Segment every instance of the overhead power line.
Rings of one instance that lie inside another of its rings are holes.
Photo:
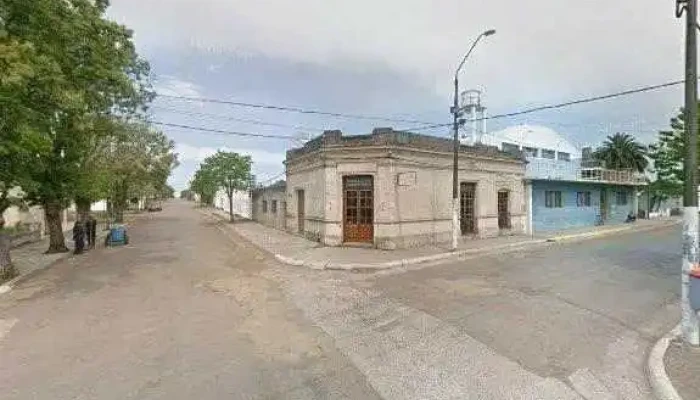
[[[198,127],[187,125],[169,123],[157,121],[150,121],[151,124],[157,125],[192,130],[228,135],[250,137],[255,137],[277,139],[298,139],[294,136],[280,135],[273,135],[244,132],[233,131]]]
[[[683,84],[686,80],[679,80],[656,85],[647,86],[639,88],[603,95],[565,102],[561,103],[530,108],[519,111],[501,114],[497,114],[477,119],[477,121],[484,120],[489,120],[506,118],[521,115],[547,110],[560,108],[603,100],[630,95]]]
[[[413,119],[406,119],[386,117],[344,113],[305,109],[296,107],[282,106],[254,103],[240,102],[217,99],[169,95],[161,95],[157,97],[182,100],[186,101],[208,103],[223,104],[241,107],[276,110],[277,111],[293,112],[305,114],[311,114],[329,116],[342,118],[368,120],[383,121],[401,123],[422,124],[427,125],[434,124],[434,122],[429,122]]]
[[[476,121],[501,119],[523,115],[547,110],[556,109],[620,97],[640,93],[651,91],[683,84],[685,80],[679,80],[660,84],[647,86],[639,88],[602,95],[590,97],[554,104],[529,108],[513,112],[494,115],[476,119]],[[233,131],[213,129],[154,121],[152,121],[153,124],[214,133],[241,136],[257,137],[277,139],[298,139],[298,137],[283,135],[273,135]],[[423,125],[399,130],[406,131],[432,129],[451,125],[451,123],[437,124],[417,122]],[[320,113],[323,115],[342,115],[347,118],[352,114],[327,113],[297,109],[298,112],[311,113]],[[297,110],[289,107],[268,106],[264,106],[264,108],[278,109],[288,111]],[[163,97],[170,97],[186,99],[193,101],[199,101],[202,99],[179,96],[160,96]],[[221,100],[204,99],[211,102],[234,103]],[[362,116],[365,119],[369,118],[390,121],[391,119]],[[263,108],[263,105],[250,105],[254,106]],[[235,103],[238,104],[250,104],[248,103]]]
[[[317,131],[321,132],[325,130],[324,128],[314,127],[310,127],[302,125],[296,125],[277,123],[254,119],[242,118],[218,114],[201,112],[189,111],[159,106],[154,106],[153,109],[161,110],[181,114],[192,116],[197,116],[209,118],[216,118],[224,120],[244,123],[256,125],[280,127],[294,129],[298,130]]]
[[[685,80],[679,80],[660,84],[647,86],[629,90],[591,97],[560,103],[524,109],[518,111],[500,114],[495,114],[490,116],[474,119],[476,121],[502,119],[554,109],[562,108],[575,105],[588,103],[620,97],[640,93],[651,91],[683,84]],[[406,131],[424,129],[431,129],[453,125],[451,121],[450,123],[437,124],[426,126],[415,127],[402,129]]]

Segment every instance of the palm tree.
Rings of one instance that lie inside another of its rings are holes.
[[[594,154],[594,158],[604,163],[605,168],[612,169],[632,169],[643,173],[648,165],[647,152],[647,147],[639,143],[630,135],[622,133],[617,133],[608,137],[601,147],[596,150]]]

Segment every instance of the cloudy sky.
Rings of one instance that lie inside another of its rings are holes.
[[[483,102],[491,115],[683,79],[683,23],[674,16],[674,2],[654,0],[589,0],[574,2],[555,0],[502,1],[468,0],[245,0],[113,0],[109,16],[133,29],[139,52],[150,61],[158,94],[209,98],[434,122],[449,122],[453,71],[474,38],[489,27],[498,32],[480,43],[461,74],[462,87],[484,90]],[[164,131],[176,141],[182,164],[170,180],[177,189],[183,189],[200,161],[220,147],[253,155],[258,181],[273,178],[283,171],[284,151],[309,136],[317,135],[324,129],[340,129],[348,133],[368,133],[374,126],[413,127],[396,122],[337,118],[186,101],[161,96],[154,104],[154,121],[223,130],[291,136],[299,139],[248,138],[165,126]],[[631,133],[646,143],[654,139],[656,130],[665,127],[684,99],[681,86],[606,101],[522,116],[488,121],[488,131],[522,123],[546,125],[560,132],[578,146],[594,144],[617,130]],[[434,135],[450,135],[446,127],[423,131]]]

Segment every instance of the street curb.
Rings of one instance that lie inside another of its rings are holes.
[[[663,224],[640,227],[631,226],[595,232],[589,232],[574,234],[567,234],[550,237],[546,239],[549,242],[560,242],[572,240],[594,238],[622,232],[641,232],[663,228],[674,225],[679,224],[680,220],[676,221],[671,221],[663,223]]]
[[[248,241],[262,250],[273,255],[277,261],[287,265],[305,267],[316,270],[333,270],[356,271],[361,270],[376,271],[450,259],[481,252],[490,253],[499,250],[506,251],[510,249],[521,248],[539,244],[572,240],[593,238],[610,234],[629,231],[640,232],[665,227],[679,223],[680,220],[641,228],[629,226],[598,232],[589,232],[526,240],[520,242],[490,247],[475,248],[458,251],[453,251],[418,257],[388,261],[387,262],[363,264],[359,263],[337,263],[330,260],[313,261],[296,258],[277,253],[273,253],[242,235]],[[225,221],[225,216],[216,212],[200,210],[203,215],[208,215]]]
[[[0,285],[0,295],[10,292],[13,288],[22,282],[31,278],[37,274],[49,268],[55,264],[68,258],[74,253],[70,250],[64,253],[53,261],[45,266],[41,267],[20,275]],[[96,236],[96,242],[100,244],[106,235],[106,231],[101,231],[101,233]],[[98,250],[98,247],[94,248]]]
[[[72,251],[68,251],[47,265],[33,270],[25,274],[20,275],[0,285],[0,295],[10,292],[12,289],[20,283],[36,275],[42,271],[47,269],[56,263],[64,260],[69,257],[72,253]]]
[[[647,368],[648,378],[654,394],[658,400],[683,400],[673,386],[666,372],[664,361],[664,356],[669,346],[670,342],[681,334],[680,324],[673,329],[660,339],[656,343],[650,352],[647,364]]]
[[[295,266],[304,266],[312,269],[323,270],[382,270],[419,264],[455,258],[466,255],[482,252],[488,253],[499,250],[505,250],[524,247],[532,245],[546,243],[546,239],[536,239],[490,247],[476,248],[453,252],[446,252],[432,255],[388,261],[387,262],[366,264],[354,263],[337,263],[330,260],[320,261],[308,261],[287,256],[280,254],[274,254],[274,257],[279,261],[285,264]]]

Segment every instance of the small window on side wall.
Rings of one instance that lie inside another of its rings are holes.
[[[268,209],[268,205],[266,200],[263,200],[262,203],[262,211],[263,213],[267,213]]]
[[[502,144],[502,150],[505,152],[513,154],[519,154],[520,152],[519,146],[515,144],[504,142]]]
[[[589,192],[577,192],[577,206],[580,207],[590,207],[591,203],[591,193]]]
[[[537,148],[529,147],[523,147],[523,151],[524,153],[527,157],[536,158],[538,155],[538,150]]]
[[[628,196],[627,192],[621,191],[620,192],[616,192],[616,204],[619,205],[627,205],[628,203]]]
[[[271,203],[271,212],[275,214],[277,213],[277,200],[272,200]]]
[[[555,159],[556,153],[554,150],[550,150],[542,149],[541,152],[541,157],[545,159]]]
[[[562,191],[545,191],[545,208],[563,208],[562,197]]]

